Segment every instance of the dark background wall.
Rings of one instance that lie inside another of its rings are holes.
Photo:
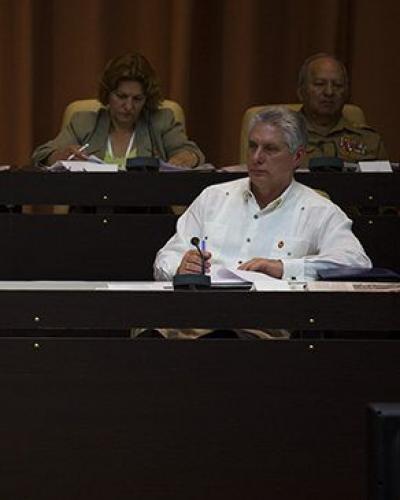
[[[303,60],[312,53],[326,51],[334,53],[345,61],[350,72],[352,101],[363,107],[369,123],[382,133],[392,161],[400,160],[400,145],[397,139],[396,118],[400,109],[399,82],[400,67],[398,26],[400,21],[400,3],[396,0],[282,0],[278,2],[265,0],[84,0],[0,0],[0,99],[1,121],[0,163],[28,163],[32,148],[57,134],[63,109],[71,100],[95,96],[99,76],[107,60],[126,51],[137,50],[143,52],[157,68],[166,96],[179,101],[185,107],[189,135],[203,148],[209,161],[218,165],[238,162],[240,124],[243,111],[250,105],[296,101],[296,74]]]

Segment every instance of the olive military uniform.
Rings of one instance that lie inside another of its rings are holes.
[[[308,141],[304,163],[307,165],[310,158],[325,156],[326,157],[338,157],[347,162],[356,162],[364,160],[384,160],[388,158],[383,142],[379,134],[372,128],[366,125],[360,125],[351,123],[342,117],[336,125],[328,132],[324,134],[316,130],[305,116],[307,126],[308,136]]]
[[[349,163],[355,163],[365,160],[387,160],[388,156],[382,140],[380,136],[373,128],[366,125],[360,125],[350,122],[343,117],[339,121],[330,131],[324,134],[316,130],[304,114],[307,127],[308,139],[305,158],[303,161],[304,166],[307,166],[310,159],[317,157],[338,157]],[[389,214],[398,213],[397,208],[389,207],[377,207],[361,208],[362,207],[347,207],[348,214],[352,217],[356,214],[364,213],[373,214],[378,212],[382,214],[389,213]]]

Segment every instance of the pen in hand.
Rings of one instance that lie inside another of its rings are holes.
[[[82,152],[88,148],[89,147],[89,143],[87,143],[85,144],[79,148],[77,152]],[[78,153],[72,153],[72,154],[68,156],[67,161],[69,161],[73,159],[76,155]]]
[[[206,265],[205,261],[206,259],[205,255],[206,249],[206,242],[205,238],[202,238],[200,242],[200,249],[203,257],[202,258],[202,274],[206,274]]]

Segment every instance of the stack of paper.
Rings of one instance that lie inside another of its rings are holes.
[[[233,287],[235,283],[242,282],[253,283],[253,289],[260,291],[278,291],[301,290],[305,289],[304,283],[290,282],[281,279],[277,279],[260,272],[250,271],[245,271],[232,268],[226,268],[221,267],[214,269],[211,273],[212,284],[226,284],[227,286],[231,283]]]
[[[53,164],[53,165],[47,169],[52,172],[63,172],[67,171],[72,172],[118,172],[118,164],[108,164],[103,162],[94,156],[90,157],[88,161],[83,161],[67,160],[59,161]]]

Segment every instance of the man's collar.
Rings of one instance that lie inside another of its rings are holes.
[[[293,188],[295,181],[293,178],[288,187],[275,199],[263,208],[260,210],[265,211],[271,211],[283,205],[289,196]],[[251,181],[249,177],[244,185],[243,190],[243,196],[245,201],[247,202],[251,199],[254,199],[256,201],[255,195],[253,193],[251,189]]]

